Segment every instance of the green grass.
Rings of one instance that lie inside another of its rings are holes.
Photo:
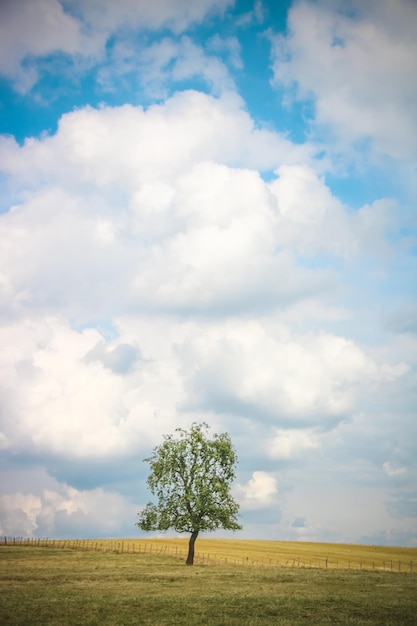
[[[398,626],[417,623],[417,576],[404,573],[361,571],[258,567],[215,566],[197,565],[188,568],[178,558],[145,554],[133,554],[16,546],[0,546],[0,624],[5,625],[131,625],[211,625],[232,626],[269,624],[280,625],[314,624],[373,624]]]

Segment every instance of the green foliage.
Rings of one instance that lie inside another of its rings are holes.
[[[202,531],[212,531],[219,528],[237,530],[241,528],[237,521],[239,506],[230,494],[230,488],[235,476],[235,468],[237,457],[228,434],[215,434],[211,440],[207,436],[208,425],[194,423],[189,430],[176,429],[177,437],[171,435],[165,436],[162,444],[154,449],[152,455],[144,461],[149,462],[151,471],[147,481],[150,491],[158,498],[158,504],[149,503],[140,513],[137,525],[144,531],[156,530],[160,531],[172,529],[180,533],[186,532],[195,533]]]

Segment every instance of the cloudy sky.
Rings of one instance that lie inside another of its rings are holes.
[[[203,419],[217,432],[229,431],[240,459],[234,493],[241,506],[242,538],[355,542],[417,546],[417,290],[416,286],[417,114],[417,4],[410,0],[121,0],[2,0],[0,7],[0,357],[0,535],[78,537],[139,536],[135,514],[150,499],[145,484],[148,468],[143,460],[164,435]]]

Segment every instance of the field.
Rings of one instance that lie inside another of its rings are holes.
[[[417,549],[371,548],[364,546],[331,546],[327,544],[295,544],[272,542],[201,540],[199,562],[193,567],[186,567],[182,562],[187,542],[163,539],[150,541],[116,540],[103,542],[54,543],[49,546],[19,545],[0,545],[0,623],[14,625],[152,625],[214,625],[230,626],[271,624],[284,625],[313,624],[373,624],[398,626],[417,623],[417,574],[406,571],[405,562],[415,560],[417,570]],[[337,563],[339,568],[308,566],[319,553],[319,559]],[[374,562],[394,562],[395,567],[381,570]],[[348,568],[348,564],[366,562],[368,569]],[[403,564],[402,571],[397,571],[400,560]],[[343,557],[347,570],[341,567]]]
[[[270,541],[228,540],[198,538],[196,545],[195,563],[200,564],[217,565],[221,564],[255,566],[296,567],[301,568],[370,570],[375,571],[391,571],[417,573],[417,548],[409,548],[340,544]],[[149,554],[180,557],[185,559],[189,540],[183,536],[173,539],[166,538],[136,539],[74,540],[20,540],[24,546],[36,546],[85,549],[107,552]],[[18,546],[19,540],[15,539],[8,542]],[[0,543],[6,539],[0,537]]]

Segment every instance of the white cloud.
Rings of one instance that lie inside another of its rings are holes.
[[[203,48],[193,43],[189,37],[184,36],[179,43],[174,46],[168,59],[165,52],[163,64],[158,63],[159,50],[153,46],[147,48],[142,57],[143,63],[151,65],[147,69],[148,81],[152,83],[155,79],[168,64],[173,64],[168,73],[165,69],[165,72],[167,77],[174,81],[179,82],[198,77],[203,78],[212,88],[213,92],[221,93],[224,90],[234,90],[234,83],[228,72],[227,68],[217,57],[206,54]],[[167,42],[163,42],[165,49]]]
[[[283,327],[264,324],[259,321],[232,321],[207,327],[204,333],[197,333],[177,348],[191,400],[191,406],[202,405],[220,411],[266,419],[286,427],[304,425],[331,424],[346,418],[354,409],[359,398],[371,388],[377,388],[385,378],[384,369],[350,340],[326,333],[295,335]]]
[[[291,246],[298,254],[315,256],[321,254],[344,258],[350,260],[364,254],[375,254],[380,257],[389,256],[390,248],[387,238],[387,231],[394,232],[398,206],[394,200],[376,200],[372,205],[366,205],[355,211],[351,211],[340,202],[312,169],[303,165],[283,165],[278,170],[278,179],[270,184],[271,192],[276,196],[280,214],[280,221],[278,238],[281,246]]]
[[[112,466],[126,459],[141,458],[168,433],[195,420],[206,419],[217,430],[230,431],[239,443],[243,472],[254,473],[247,483],[239,479],[240,498],[247,511],[261,509],[276,516],[277,476],[269,471],[272,463],[287,467],[333,456],[325,431],[335,433],[336,451],[344,451],[368,432],[379,432],[381,440],[392,440],[392,421],[402,404],[405,424],[412,403],[415,349],[399,334],[393,344],[367,347],[364,341],[349,339],[356,312],[334,298],[349,279],[348,268],[370,254],[390,263],[385,231],[392,231],[394,206],[384,199],[354,212],[337,200],[314,169],[312,146],[296,146],[276,132],[258,128],[237,96],[226,92],[218,99],[191,91],[176,95],[157,107],[84,108],[62,117],[56,134],[26,141],[22,147],[6,137],[0,141],[0,163],[15,199],[13,208],[0,216],[2,317],[0,364],[1,440],[5,453],[20,458],[27,455],[59,474],[76,493],[48,485],[46,494],[16,487],[20,500],[6,500],[5,524],[27,534],[51,528],[64,535],[73,527],[80,535],[110,532],[119,523],[115,517],[109,530],[98,525],[87,498],[98,511],[120,504],[103,493],[84,492],[71,473],[71,465]],[[326,528],[320,528],[320,517],[292,502],[279,536],[321,538],[339,519],[329,519]],[[380,468],[388,458],[395,470],[409,465],[412,453],[403,442],[401,455],[374,461],[378,480],[393,481]],[[350,431],[336,427],[359,413],[365,415]],[[263,168],[276,171],[278,176],[266,183],[258,171]],[[280,474],[280,492],[291,488],[291,477]],[[108,323],[113,329],[109,336],[93,327]],[[290,527],[295,518],[306,517],[306,527]],[[325,256],[329,270],[315,262]],[[130,477],[122,488],[134,491]],[[399,478],[411,478],[412,468]]]
[[[105,44],[111,36],[117,34],[120,29],[155,29],[166,27],[179,34],[192,24],[200,22],[210,14],[223,14],[231,4],[231,0],[197,0],[191,3],[185,3],[180,0],[156,2],[121,0],[116,3],[109,0],[64,0],[23,0],[18,4],[12,0],[1,2],[0,13],[0,72],[13,80],[14,86],[19,92],[26,92],[37,82],[39,73],[38,61],[52,53],[63,53],[69,55],[75,61],[82,59],[87,63],[97,63],[106,57]],[[43,68],[53,69],[53,63],[44,63]]]
[[[189,36],[184,35],[178,39],[166,36],[161,39],[157,39],[145,47],[139,42],[125,38],[116,40],[109,53],[109,60],[98,70],[97,79],[99,86],[106,91],[116,91],[122,85],[126,88],[126,80],[138,86],[148,98],[156,100],[167,97],[173,86],[197,79],[205,82],[211,93],[218,95],[224,91],[235,91],[235,84],[226,64],[227,61],[233,66],[239,66],[239,51],[236,39],[227,39],[213,38],[204,46],[196,44]],[[228,52],[225,63],[219,56],[224,49]]]
[[[54,52],[62,52],[73,56],[81,51],[86,55],[92,54],[97,55],[99,51],[96,43],[82,32],[82,27],[79,21],[71,15],[65,12],[59,0],[23,0],[17,3],[12,0],[7,0],[1,3],[0,12],[0,72],[13,80],[16,89],[21,92],[25,92],[32,87],[38,77],[35,59]],[[25,59],[30,59],[30,64],[21,65]]]
[[[87,211],[88,201],[68,193],[59,188],[52,186],[29,195],[28,200],[0,218],[0,231],[6,238],[0,253],[1,258],[8,268],[4,274],[3,287],[5,297],[1,307],[4,315],[21,314],[29,309],[41,311],[61,311],[77,313],[81,308],[86,311],[95,308],[96,313],[109,302],[111,286],[118,274],[118,281],[123,281],[121,270],[127,259],[120,240],[114,238],[118,228],[118,218],[114,215],[111,223]],[[106,273],[99,279],[100,272]]]
[[[389,257],[386,230],[392,226],[393,204],[383,199],[353,213],[339,202],[309,166],[296,163],[309,157],[310,147],[296,147],[277,133],[257,129],[249,115],[242,110],[240,100],[230,94],[219,99],[189,91],[147,110],[128,106],[98,110],[83,109],[62,117],[56,135],[26,141],[22,148],[6,137],[0,141],[0,164],[17,196],[15,207],[0,217],[1,236],[5,243],[0,253],[3,269],[0,281],[3,297],[3,314],[20,314],[32,310],[71,314],[75,319],[113,315],[123,310],[207,311],[268,310],[334,290],[338,279],[331,267],[310,266],[308,260],[318,255],[355,259],[363,253]],[[267,166],[278,170],[278,178],[267,184],[255,169]]]
[[[213,52],[224,52],[228,54],[230,65],[236,69],[243,69],[243,62],[241,56],[241,46],[238,38],[234,36],[230,37],[222,38],[217,34],[208,40],[207,45],[208,49]]]
[[[98,111],[87,107],[61,117],[56,135],[38,140],[28,138],[22,148],[11,138],[2,137],[0,147],[0,166],[3,171],[13,176],[16,182],[39,184],[47,179],[50,186],[54,182],[79,190],[82,182],[85,192],[91,184],[102,190],[115,186],[128,192],[140,188],[141,184],[158,180],[169,183],[195,163],[203,161],[212,161],[238,167],[275,170],[283,163],[311,162],[313,150],[310,145],[297,146],[279,133],[258,128],[244,108],[243,103],[236,94],[226,93],[219,99],[194,91],[180,92],[160,105],[154,105],[145,110],[139,106],[104,107]]]
[[[149,301],[155,308],[208,310],[217,308],[232,310],[238,308],[272,306],[276,303],[290,301],[306,294],[328,288],[331,278],[327,272],[311,272],[306,268],[297,267],[290,252],[276,253],[280,224],[266,186],[257,173],[232,169],[212,163],[200,163],[178,181],[176,191],[168,206],[175,230],[170,236],[151,245],[147,257],[134,280],[133,287],[137,299]],[[137,196],[138,212],[147,211],[139,226],[148,235],[155,218],[141,202],[143,195]],[[150,294],[150,284],[157,286]]]
[[[275,459],[283,459],[287,460],[302,457],[305,453],[317,448],[320,446],[318,434],[312,429],[287,429],[276,429],[273,439],[269,443],[268,447],[270,456]]]
[[[280,517],[282,500],[285,518],[275,525],[276,537],[354,540],[376,528],[406,530],[415,501],[401,494],[393,504],[396,521],[386,512],[392,484],[399,490],[415,481],[415,342],[411,336],[414,310],[401,308],[401,294],[408,293],[402,269],[405,254],[395,242],[397,225],[405,231],[401,205],[382,197],[354,211],[331,193],[322,175],[327,164],[318,152],[327,146],[295,145],[284,135],[256,123],[235,90],[226,66],[238,72],[243,64],[238,39],[214,35],[202,46],[181,31],[215,11],[221,14],[231,2],[67,0],[64,5],[52,0],[34,0],[18,10],[11,1],[0,8],[9,11],[0,70],[27,90],[56,49],[75,62],[100,64],[102,85],[115,89],[114,72],[134,81],[160,97],[171,82],[202,78],[220,98],[188,90],[154,106],[84,107],[62,117],[56,133],[19,144],[11,138],[0,138],[1,195],[7,212],[0,215],[0,407],[0,443],[4,456],[45,467],[65,485],[41,475],[37,489],[4,481],[11,493],[3,498],[3,532],[10,534],[112,534],[122,527],[132,532],[136,509],[113,489],[131,495],[144,488],[138,476],[141,459],[167,433],[200,419],[233,434],[241,461],[237,494],[246,512],[262,510],[262,520]],[[298,82],[299,96],[317,99],[317,126],[329,124],[343,146],[369,135],[378,150],[403,157],[413,150],[414,83],[404,87],[414,23],[387,1],[354,4],[354,19],[322,3],[295,3],[290,13],[292,34],[276,43],[291,56],[275,68],[277,81]],[[384,338],[380,316],[406,335]],[[267,16],[260,1],[245,19],[261,22]],[[138,31],[161,27],[172,30],[164,39]],[[387,318],[383,310],[387,301],[398,312]],[[342,490],[354,482],[362,484],[358,508],[355,486]],[[258,520],[256,537],[270,529]],[[393,67],[404,59],[404,64],[395,75]],[[377,257],[375,274],[368,268]]]
[[[1,429],[10,450],[26,450],[39,457],[46,454],[67,459],[114,459],[132,454],[154,444],[165,429],[175,423],[175,405],[181,397],[181,386],[175,371],[160,362],[131,361],[132,353],[137,353],[137,345],[115,340],[112,346],[103,347],[103,338],[96,330],[90,329],[79,332],[73,330],[62,320],[41,318],[20,323],[4,324],[1,329],[2,353],[0,359],[1,383],[0,391],[2,407]],[[129,367],[126,367],[126,348],[128,352]],[[160,397],[161,390],[165,385],[165,393]],[[149,427],[154,421],[154,429]]]
[[[237,483],[234,488],[234,495],[240,504],[243,510],[255,510],[268,508],[275,503],[278,491],[278,485],[276,477],[268,472],[260,471],[254,471],[252,476],[246,484],[241,484]]]
[[[41,509],[41,500],[38,496],[23,494],[18,492],[13,494],[4,494],[0,495],[0,534],[6,536],[22,536],[31,537],[37,526],[36,519]]]
[[[117,321],[118,337],[108,341],[96,329],[74,330],[62,319],[41,317],[6,323],[1,326],[0,395],[2,414],[0,427],[6,449],[13,454],[30,453],[32,457],[96,462],[131,457],[155,445],[165,432],[171,432],[179,425],[187,426],[197,415],[228,430],[237,418],[260,424],[261,432],[255,436],[259,446],[265,448],[272,458],[293,458],[319,444],[314,427],[333,427],[355,411],[372,389],[375,394],[400,380],[403,374],[402,368],[387,378],[383,366],[372,359],[351,341],[327,334],[296,335],[270,319],[263,322],[227,321],[187,322],[154,315],[149,316],[121,318]],[[272,428],[269,447],[263,439],[265,427]]]
[[[181,0],[159,0],[155,2],[148,2],[148,0],[120,0],[116,3],[111,0],[65,0],[65,4],[82,17],[89,26],[95,29],[110,32],[127,25],[131,27],[157,29],[162,27],[169,28],[177,32],[181,32],[191,25],[202,21],[209,15],[217,14],[221,15],[233,4],[233,0],[196,0],[191,3],[185,3]]]
[[[270,160],[270,166],[279,164],[279,159],[301,158],[305,148],[287,154],[286,147],[292,144],[275,133],[258,131],[235,97],[216,99],[192,91],[176,95],[163,106],[154,106],[145,111],[130,106],[96,111],[84,109],[63,117],[56,135],[28,141],[20,148],[13,140],[2,138],[0,150],[0,164],[20,198],[12,210],[0,217],[0,226],[5,243],[1,253],[5,269],[0,283],[7,300],[3,305],[16,313],[34,305],[37,309],[87,315],[92,309],[102,317],[108,312],[139,306],[174,309],[235,308],[239,305],[264,307],[296,299],[303,293],[314,293],[333,286],[330,272],[298,267],[291,250],[280,249],[282,224],[276,197],[252,166]]]
[[[120,527],[131,526],[133,531],[134,518],[137,508],[117,493],[108,493],[101,489],[81,491],[66,485],[56,485],[60,491],[44,490],[39,497],[29,493],[18,493],[0,495],[0,534],[7,536],[42,537],[49,536],[56,538],[65,537],[81,538],[105,536],[111,536],[120,532]]]
[[[288,14],[289,35],[273,37],[273,67],[275,84],[296,85],[297,97],[302,98],[314,97],[317,122],[331,129],[343,142],[349,143],[370,138],[377,150],[397,158],[414,158],[417,148],[416,118],[417,86],[415,75],[417,12],[415,3],[409,0],[375,0],[351,3],[351,13],[347,13],[343,2],[330,3],[323,1],[316,3],[304,0],[293,5]]]
[[[242,14],[237,18],[236,22],[237,26],[245,28],[253,24],[262,24],[264,21],[266,10],[265,12],[264,4],[262,0],[255,0],[253,7],[253,9]]]
[[[384,462],[383,464],[383,468],[388,476],[398,476],[403,474],[407,472],[407,468],[403,467],[399,467],[394,465],[389,462]]]

